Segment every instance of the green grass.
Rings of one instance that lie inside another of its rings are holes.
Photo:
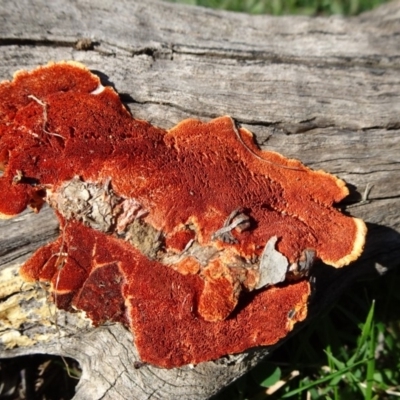
[[[389,0],[168,0],[170,1],[213,8],[250,13],[251,14],[267,14],[278,15],[291,14],[314,15],[328,15],[332,14],[355,15],[361,12],[371,9]]]
[[[277,350],[264,362],[221,392],[212,400],[246,400],[281,399],[312,400],[316,399],[339,400],[383,400],[400,398],[400,320],[399,316],[400,304],[400,272],[394,271],[383,278],[359,282],[349,289],[336,305],[323,316],[317,319],[288,341]],[[388,0],[168,0],[177,2],[214,8],[258,14],[266,13],[275,15],[290,14],[315,15],[329,15],[334,14],[355,15],[373,8]],[[281,384],[280,388],[276,389],[277,382]]]
[[[356,399],[379,400],[400,398],[400,323],[399,319],[400,301],[400,272],[394,271],[384,277],[370,281],[363,281],[355,284],[326,315],[317,319],[303,330],[284,344],[264,362],[216,396],[214,400],[313,399],[352,400]],[[266,391],[281,379],[286,381],[280,389],[269,395]],[[288,380],[283,378],[295,376]]]
[[[400,272],[394,271],[379,279],[358,282],[350,288],[337,304],[323,316],[317,319],[288,341],[277,350],[264,362],[221,392],[212,400],[276,400],[280,399],[311,400],[317,399],[338,400],[385,400],[400,398]],[[258,14],[267,13],[275,15],[290,14],[317,15],[328,15],[333,14],[354,15],[373,8],[388,0],[168,0],[194,5]],[[72,372],[79,376],[79,368],[74,361],[70,361],[69,371],[65,372],[64,363],[58,358],[49,356],[52,373],[58,366],[63,370],[64,387],[55,378],[47,379],[46,391],[53,388],[48,383],[55,382],[66,398],[71,398],[77,379],[68,379]],[[0,361],[0,376],[3,369],[9,372],[15,363],[16,373],[26,368],[27,362],[19,358]],[[28,356],[38,358],[35,362],[43,369],[41,356]],[[283,385],[279,389],[271,390],[279,382]],[[8,399],[18,399],[12,396]]]
[[[213,400],[274,400],[283,399],[306,400],[322,399],[333,400],[386,400],[400,398],[400,270],[395,270],[381,278],[368,281],[359,281],[349,288],[339,301],[322,316],[316,319],[279,348],[265,361],[217,395]],[[66,399],[71,398],[80,375],[79,367],[75,360],[45,355],[35,355],[0,361],[0,379],[3,373],[13,377],[9,382],[0,380],[0,399],[6,390],[10,393],[9,400],[20,400],[18,393],[21,388],[21,375],[25,373],[25,392],[29,386],[38,399]],[[278,381],[282,381],[282,385],[279,389],[271,390]]]

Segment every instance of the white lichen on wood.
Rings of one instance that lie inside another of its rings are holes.
[[[115,206],[120,203],[121,199],[113,193],[108,181],[101,185],[95,183],[85,182],[78,177],[74,177],[72,180],[65,182],[55,191],[48,190],[47,198],[50,205],[62,214],[67,220],[74,219],[80,221],[94,229],[104,232],[110,231],[115,223]]]
[[[74,329],[79,326],[83,329],[91,326],[91,321],[84,317],[84,313],[81,312],[74,315],[61,310],[57,310],[53,302],[51,302],[48,296],[48,291],[39,284],[27,283],[20,276],[18,272],[21,265],[17,264],[4,269],[0,273],[0,343],[7,349],[18,347],[29,347],[41,342],[48,342],[52,340],[58,340],[68,333],[68,326],[64,323],[73,320]]]

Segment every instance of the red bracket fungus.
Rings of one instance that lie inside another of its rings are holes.
[[[130,328],[142,360],[166,368],[209,360],[257,346],[274,344],[306,317],[310,287],[307,276],[315,257],[336,268],[346,265],[360,256],[367,229],[362,221],[342,214],[332,205],[347,196],[348,190],[342,180],[322,171],[313,171],[296,160],[288,159],[276,153],[258,150],[250,133],[226,116],[205,123],[190,118],[167,131],[131,117],[112,88],[102,86],[99,79],[84,66],[74,62],[59,62],[40,67],[31,72],[18,71],[12,81],[0,83],[0,166],[3,171],[0,181],[0,217],[13,217],[29,206],[37,212],[45,201],[55,209],[60,222],[60,238],[39,249],[20,269],[25,280],[50,282],[54,301],[65,310],[84,310],[96,325],[109,321],[121,322]]]

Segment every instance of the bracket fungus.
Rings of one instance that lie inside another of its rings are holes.
[[[98,77],[77,62],[59,62],[40,67],[30,72],[18,71],[11,82],[0,83],[0,167],[3,173],[0,179],[0,217],[7,218],[17,215],[29,206],[38,212],[45,202],[54,208],[60,222],[60,237],[40,249],[21,267],[21,274],[27,281],[49,281],[53,300],[62,310],[84,310],[95,324],[111,321],[121,322],[131,329],[142,361],[168,368],[200,362],[243,351],[251,347],[274,344],[306,317],[310,285],[307,276],[315,258],[337,268],[347,265],[359,256],[364,246],[366,227],[361,220],[344,215],[332,206],[348,195],[348,189],[343,181],[323,171],[313,171],[297,161],[273,152],[261,151],[253,142],[252,134],[226,116],[206,122],[189,119],[166,131],[144,121],[133,119],[111,87],[103,87]]]

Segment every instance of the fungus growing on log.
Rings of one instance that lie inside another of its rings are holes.
[[[58,307],[70,311],[83,309],[96,325],[108,321],[121,322],[130,328],[142,360],[166,368],[204,361],[243,351],[251,347],[276,343],[306,317],[310,285],[307,278],[314,258],[338,268],[348,264],[359,256],[363,248],[367,228],[361,220],[341,214],[333,205],[347,196],[348,190],[343,181],[323,171],[313,171],[296,160],[288,159],[277,153],[258,150],[249,131],[239,127],[227,116],[204,122],[189,118],[167,132],[144,121],[133,119],[112,88],[102,86],[98,77],[81,64],[73,62],[59,62],[40,67],[31,72],[18,71],[12,81],[0,83],[0,167],[3,173],[0,179],[0,217],[13,217],[29,206],[38,211],[45,202],[55,209],[60,222],[60,238],[36,251],[20,270],[25,280],[50,282],[51,293]]]

